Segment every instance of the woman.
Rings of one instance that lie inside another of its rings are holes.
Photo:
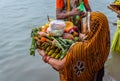
[[[66,19],[66,18],[71,16],[80,15],[81,12],[76,8],[80,5],[80,3],[83,1],[84,3],[84,4],[86,11],[91,11],[90,4],[89,6],[88,0],[61,0],[56,0],[56,18],[59,19]]]
[[[74,25],[78,26],[80,32],[82,32],[82,16],[83,18],[86,14],[85,15],[84,10],[79,10],[78,6],[81,4],[82,4],[83,1],[83,6],[85,6],[86,11],[89,12],[91,11],[90,4],[89,6],[88,0],[56,0],[56,17],[57,19],[61,19],[71,21],[75,24]]]
[[[103,74],[102,76],[101,74],[101,70],[104,66],[104,64],[108,56],[110,48],[110,35],[108,23],[107,19],[105,15],[99,12],[91,12],[90,21],[90,30],[91,30],[88,34],[87,32],[87,37],[84,41],[76,43],[70,48],[66,55],[64,59],[60,60],[53,59],[46,55],[45,54],[43,50],[38,50],[39,54],[42,56],[43,60],[49,64],[55,69],[58,71],[59,71],[60,77],[60,81],[102,81]]]

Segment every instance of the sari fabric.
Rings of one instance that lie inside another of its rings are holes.
[[[67,53],[66,57],[66,61],[63,70],[60,71],[60,81],[93,81],[95,74],[98,71],[103,67],[106,60],[108,56],[110,49],[110,35],[108,21],[105,15],[99,12],[91,12],[90,21],[90,30],[91,30],[87,35],[87,37],[85,41],[76,43],[72,46],[71,47]]]

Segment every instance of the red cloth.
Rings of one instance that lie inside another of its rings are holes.
[[[64,0],[56,0],[56,9],[62,9],[64,6]]]
[[[88,0],[84,0],[84,3],[87,4],[88,4]]]

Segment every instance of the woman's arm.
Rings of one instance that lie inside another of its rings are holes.
[[[64,11],[60,9],[56,9],[56,18],[59,19],[64,19],[68,17],[69,17],[70,13],[65,11],[64,9]]]
[[[66,13],[66,11],[62,9],[64,9],[64,0],[56,0],[56,18],[59,19],[64,19],[69,16],[69,13]]]
[[[54,69],[58,71],[62,69],[64,66],[66,59],[65,58],[61,60],[53,59],[55,58],[50,58],[47,63],[51,65]]]
[[[81,15],[86,14],[84,12],[80,12],[78,8],[74,8],[73,10],[68,12],[60,9],[56,9],[56,18],[59,19],[64,19],[68,17],[77,15]]]

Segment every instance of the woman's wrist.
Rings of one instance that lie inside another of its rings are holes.
[[[71,16],[70,15],[70,12],[67,12],[67,17]]]

